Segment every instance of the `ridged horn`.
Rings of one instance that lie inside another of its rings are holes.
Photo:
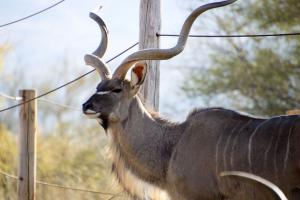
[[[100,58],[102,58],[106,51],[108,44],[108,30],[106,25],[104,21],[96,14],[92,12],[90,12],[89,16],[99,25],[101,32],[102,38],[100,43],[96,50],[92,53],[95,55]]]
[[[102,38],[100,43],[96,50],[91,54],[88,54],[84,56],[84,59],[86,64],[91,66],[94,67],[99,74],[102,80],[103,79],[110,79],[111,77],[111,73],[109,69],[106,65],[104,61],[101,59],[104,55],[107,49],[108,43],[108,30],[104,21],[96,14],[91,12],[89,15],[99,26],[101,31]]]
[[[110,79],[111,78],[111,74],[109,69],[105,63],[105,62],[100,59],[100,58],[96,56],[91,54],[88,54],[84,56],[84,59],[86,64],[91,66],[94,67],[99,74],[102,80],[106,79]]]
[[[226,171],[221,173],[220,172],[220,177],[234,177],[238,179],[236,180],[244,180],[242,181],[248,182],[255,186],[263,192],[267,192],[270,196],[272,198],[275,200],[288,200],[284,193],[282,192],[280,188],[273,183],[259,176],[245,172],[237,171]]]
[[[113,79],[114,78],[124,79],[128,70],[138,61],[143,60],[164,60],[169,59],[177,55],[182,52],[186,44],[187,39],[191,28],[193,24],[197,17],[206,11],[211,9],[228,5],[233,3],[238,0],[226,0],[228,1],[223,1],[219,2],[211,3],[201,6],[196,9],[188,16],[183,25],[177,43],[173,48],[167,49],[147,49],[138,51],[128,56],[119,66],[116,70],[113,75]]]

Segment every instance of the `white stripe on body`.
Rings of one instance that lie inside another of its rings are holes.
[[[248,142],[248,160],[249,168],[249,172],[252,173],[252,168],[251,157],[252,143],[253,139],[259,128],[266,124],[268,122],[272,119],[273,119],[275,118],[272,118],[268,119],[264,121],[259,124],[251,135]]]
[[[243,130],[252,122],[252,119],[250,119],[249,122],[248,121],[245,125],[244,124],[236,135],[234,139],[233,138],[232,151],[230,157],[230,163],[231,169],[233,168],[234,156],[234,148],[236,145],[238,137],[242,131]]]

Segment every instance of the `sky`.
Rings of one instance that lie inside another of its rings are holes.
[[[100,39],[100,35],[97,24],[88,17],[89,12],[96,10],[100,6],[104,7],[98,13],[105,21],[109,29],[110,43],[106,56],[111,57],[121,50],[138,41],[139,0],[120,1],[114,0],[93,0],[83,1],[67,0],[61,4],[44,13],[21,22],[2,28],[0,33],[1,41],[8,41],[13,44],[15,54],[20,57],[24,57],[24,63],[31,65],[37,64],[63,56],[67,52],[73,56],[76,61],[82,62],[82,55],[93,50],[97,46]],[[1,24],[26,16],[34,12],[57,2],[53,0],[27,0],[23,1],[15,0],[1,2],[0,10],[1,14],[0,19]],[[179,32],[182,23],[188,11],[178,5],[177,0],[164,0],[162,3],[162,11],[163,31],[166,30],[174,32]],[[26,58],[29,54],[34,55],[34,58]]]
[[[39,15],[26,20],[6,27],[0,28],[0,43],[6,42],[10,44],[12,48],[5,61],[5,69],[16,68],[14,69],[27,68],[25,76],[31,73],[36,73],[39,77],[48,76],[50,72],[52,76],[58,76],[55,70],[51,70],[49,66],[54,65],[63,60],[66,56],[76,63],[74,71],[74,78],[82,71],[92,69],[84,65],[83,58],[84,54],[92,52],[98,45],[100,41],[100,33],[99,28],[94,21],[88,17],[90,11],[94,11],[102,5],[102,9],[98,12],[106,23],[109,30],[109,44],[105,59],[107,60],[134,43],[138,41],[139,21],[139,0],[129,0],[125,1],[109,0],[88,0],[84,1],[72,0],[68,0],[55,7]],[[193,102],[193,105],[186,103],[187,98],[180,89],[183,80],[186,75],[186,71],[183,66],[199,66],[190,58],[194,56],[195,41],[199,39],[190,38],[183,53],[171,60],[165,61],[161,61],[161,67],[160,110],[167,115],[178,119],[178,111],[184,110],[183,117],[189,110],[190,106],[201,106],[201,103]],[[58,2],[54,0],[11,0],[9,1],[1,1],[0,6],[0,25],[28,15]],[[161,0],[161,7],[162,33],[179,33],[182,25],[189,12],[190,5],[178,0]],[[163,37],[161,40],[161,48],[168,48],[173,46],[176,42],[176,38]],[[128,53],[113,61],[109,66],[114,69],[125,57]],[[29,82],[28,85],[16,86],[16,88],[34,87]],[[193,28],[191,34],[201,34]],[[6,75],[4,69],[0,74],[0,78]],[[202,52],[198,57],[204,57],[205,52]],[[201,33],[206,33],[202,26]],[[137,48],[129,52],[130,53],[137,50]],[[208,1],[201,1],[202,4]],[[177,109],[173,109],[175,105]]]

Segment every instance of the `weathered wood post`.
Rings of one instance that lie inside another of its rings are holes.
[[[18,200],[35,200],[35,194],[36,182],[35,184],[36,176],[36,137],[37,123],[37,119],[36,106],[37,108],[36,100],[23,104],[20,109],[20,115],[19,113],[20,121],[19,149],[19,159],[18,178],[19,176],[17,191],[18,189]],[[34,90],[20,90],[18,95],[22,98],[22,102],[25,102],[35,97],[36,93]]]
[[[161,22],[160,0],[140,0],[140,12],[139,31],[140,29],[139,36],[139,49],[154,48],[159,48],[159,38],[156,34],[160,32]],[[148,71],[144,84],[140,91],[141,97],[145,102],[147,106],[151,106],[157,112],[159,108],[159,84],[160,74],[159,65],[159,61],[147,61]]]

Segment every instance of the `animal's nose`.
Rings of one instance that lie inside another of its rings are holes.
[[[83,104],[82,107],[83,112],[87,111],[87,110],[92,108],[92,104],[88,102],[87,102]]]

